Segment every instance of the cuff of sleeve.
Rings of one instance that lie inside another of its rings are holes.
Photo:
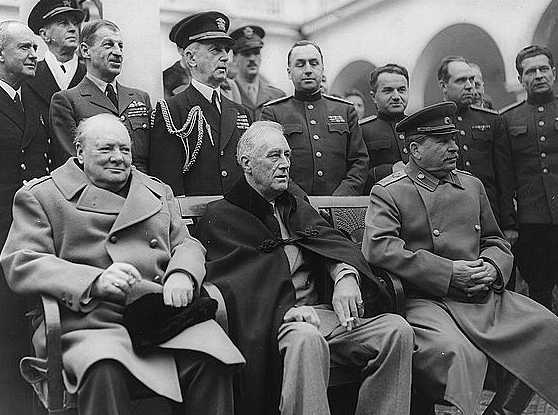
[[[338,263],[331,267],[330,271],[330,275],[332,276],[334,282],[334,286],[338,282],[343,278],[350,275],[354,276],[358,284],[360,285],[360,280],[358,271],[352,266],[348,264],[342,263]]]

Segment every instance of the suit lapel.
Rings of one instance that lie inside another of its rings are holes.
[[[152,216],[161,210],[162,206],[161,200],[145,185],[137,172],[132,170],[132,178],[129,191],[121,210],[116,219],[109,233],[111,234],[140,222]]]
[[[69,84],[68,89],[74,87],[79,84],[84,77],[86,73],[86,65],[78,61],[78,65],[75,73]]]
[[[46,62],[43,60],[37,64],[37,68],[35,77],[27,84],[33,89],[49,106],[52,95],[60,90],[60,89],[51,71]]]
[[[88,78],[84,77],[82,81],[79,85],[80,93],[83,98],[87,100],[94,105],[101,107],[114,114],[117,115],[117,110],[112,103],[104,93]]]
[[[132,89],[126,87],[121,85],[122,84],[117,83],[118,108],[118,115],[124,114],[123,113],[133,100],[135,94]]]
[[[237,116],[237,110],[232,104],[226,97],[222,96],[221,115],[221,121],[220,128],[221,132],[220,147],[220,151],[225,149],[231,137],[236,126]]]
[[[0,112],[4,113],[7,117],[11,119],[16,125],[23,133],[25,126],[25,115],[20,111],[16,107],[14,102],[3,88],[0,88]]]

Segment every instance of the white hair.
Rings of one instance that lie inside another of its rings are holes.
[[[283,129],[281,124],[271,121],[257,121],[252,124],[244,133],[239,140],[237,146],[237,161],[240,165],[242,156],[253,156],[256,145],[258,141],[271,132],[277,132],[283,135]]]

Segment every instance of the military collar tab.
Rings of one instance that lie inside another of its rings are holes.
[[[307,93],[303,91],[295,91],[294,96],[296,100],[310,102],[317,101],[322,98],[322,95],[320,90],[318,90],[312,93]]]
[[[430,173],[422,169],[411,159],[407,164],[405,168],[407,175],[413,182],[425,188],[430,191],[435,191],[438,186],[441,182],[446,182],[451,184],[459,188],[464,189],[464,188],[458,176],[454,171],[450,172],[446,178],[440,179],[436,177]]]

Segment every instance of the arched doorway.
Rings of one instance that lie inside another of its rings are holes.
[[[478,64],[481,68],[483,73],[487,95],[492,99],[495,108],[500,108],[515,101],[515,96],[507,92],[505,86],[505,72],[503,58],[497,45],[490,35],[478,26],[467,24],[457,24],[448,27],[434,36],[427,45],[420,56],[411,76],[411,92],[415,91],[414,97],[420,97],[413,103],[415,107],[432,104],[441,100],[441,93],[437,78],[437,71],[442,58],[449,55],[459,55]],[[422,103],[418,102],[421,96],[425,99]]]
[[[551,1],[541,18],[538,24],[533,37],[533,43],[549,47],[554,57],[555,63],[558,56],[558,1],[556,0]]]
[[[355,89],[359,90],[363,95],[365,99],[366,115],[372,114],[376,112],[376,108],[372,101],[369,93],[370,89],[369,81],[371,72],[375,69],[375,65],[367,61],[361,60],[357,60],[345,66],[330,84],[329,93],[338,96],[343,97],[348,90]]]

